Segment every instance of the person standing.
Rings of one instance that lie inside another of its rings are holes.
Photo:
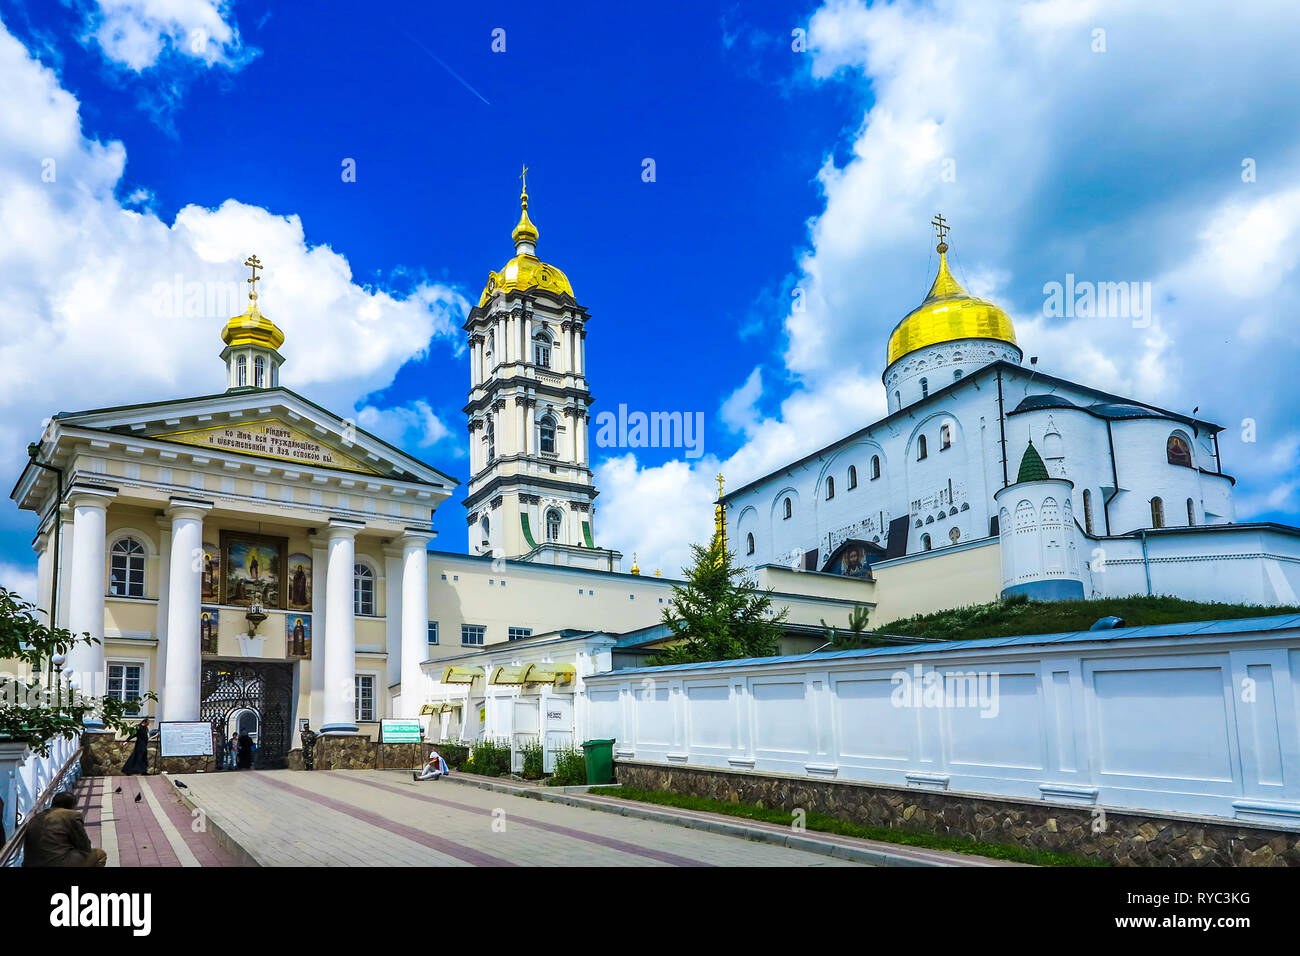
[[[140,721],[135,736],[135,742],[132,753],[122,768],[123,775],[148,774],[148,760],[149,718],[145,718]]]
[[[253,761],[253,742],[251,737],[246,733],[240,733],[238,736],[238,768],[245,769],[251,768]]]
[[[310,771],[314,769],[314,747],[317,736],[316,732],[312,731],[308,724],[304,724],[300,734],[302,748],[304,769]]]
[[[54,796],[51,807],[40,812],[29,821],[24,836],[24,867],[104,867],[108,856],[104,850],[94,848],[86,832],[82,815],[76,808],[76,797],[64,790]]]

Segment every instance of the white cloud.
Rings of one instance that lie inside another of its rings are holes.
[[[368,405],[359,410],[355,422],[362,428],[399,447],[428,449],[453,433],[437,416],[429,404],[423,400],[417,400],[403,406],[383,409]],[[453,453],[464,454],[463,449],[456,448]]]
[[[242,45],[229,0],[96,0],[96,9],[89,14],[88,32],[109,60],[138,73],[154,67],[169,53],[205,66],[240,67],[252,54]]]
[[[734,431],[751,434],[759,419],[758,403],[763,393],[761,367],[755,367],[744,383],[723,402],[720,412],[720,417],[725,424]]]
[[[0,561],[0,586],[5,588],[18,595],[24,600],[35,604],[37,596],[37,572],[34,565],[29,566]]]

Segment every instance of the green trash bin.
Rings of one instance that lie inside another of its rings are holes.
[[[597,739],[584,742],[582,746],[584,751],[587,781],[588,785],[597,784],[607,784],[615,782],[613,767],[613,739]]]

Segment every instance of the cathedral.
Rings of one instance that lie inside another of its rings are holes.
[[[1235,521],[1232,477],[1223,468],[1218,424],[1053,376],[1025,363],[1010,318],[996,304],[971,295],[954,279],[947,261],[946,223],[938,217],[938,270],[927,296],[891,331],[882,379],[889,413],[878,421],[726,494],[730,539],[740,560],[752,566],[776,564],[861,578],[875,583],[876,623],[919,612],[990,601],[1016,593],[1047,601],[1165,593],[1190,599],[1268,605],[1295,604],[1300,584],[1300,530],[1278,524]]]

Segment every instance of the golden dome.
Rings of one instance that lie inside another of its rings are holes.
[[[924,303],[901,320],[891,334],[888,346],[888,365],[909,354],[930,345],[966,339],[993,339],[1016,345],[1013,326],[1005,312],[993,303],[969,295],[950,273],[946,260],[947,244],[941,241],[936,250],[941,254],[938,273]]]
[[[574,297],[573,290],[566,275],[561,270],[540,260],[534,253],[539,234],[537,228],[528,217],[528,197],[525,184],[520,196],[521,206],[521,218],[511,234],[516,248],[516,256],[507,262],[500,272],[490,272],[478,305],[483,308],[492,297],[499,293],[513,291],[526,291],[533,288]]]
[[[261,314],[258,308],[255,292],[250,295],[249,308],[244,314],[230,318],[222,333],[222,340],[227,346],[238,347],[251,345],[278,350],[285,338],[283,332],[268,318]]]

